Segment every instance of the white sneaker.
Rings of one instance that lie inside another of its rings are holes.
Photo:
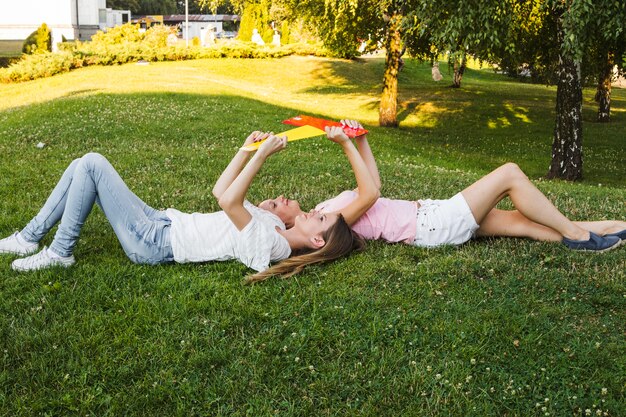
[[[39,253],[25,258],[17,259],[12,262],[12,269],[16,271],[31,271],[57,266],[69,267],[75,263],[75,259],[73,255],[68,257],[59,257],[50,254],[48,248],[44,247]]]
[[[15,232],[15,233],[5,238],[0,240],[0,254],[14,254],[24,256],[36,252],[39,246],[38,243],[32,243],[24,241],[24,239],[18,239],[19,232]]]

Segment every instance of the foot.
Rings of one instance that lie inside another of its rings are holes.
[[[619,237],[613,236],[605,236],[601,237],[594,233],[590,232],[590,238],[587,240],[572,240],[564,237],[562,241],[567,247],[573,250],[604,252],[618,247],[622,242]]]
[[[5,238],[0,240],[0,254],[13,254],[23,256],[31,254],[38,250],[38,243],[34,243],[25,241],[20,235],[19,237],[19,232],[15,232],[15,233]]]
[[[16,271],[23,271],[21,272],[43,269],[55,266],[69,267],[75,263],[75,259],[73,256],[65,257],[61,257],[53,253],[45,246],[39,253],[28,257],[14,260],[12,264],[12,269]]]
[[[622,240],[622,241],[626,240],[626,229],[613,233],[609,233],[603,236],[606,237],[616,237]]]

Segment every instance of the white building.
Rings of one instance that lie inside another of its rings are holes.
[[[163,24],[173,26],[179,26],[182,32],[181,35],[183,39],[191,39],[195,37],[199,38],[204,45],[208,33],[212,32],[214,37],[223,38],[230,38],[236,36],[239,25],[239,15],[188,15],[188,22],[189,24],[188,31],[185,25],[186,15],[165,15],[163,18]]]
[[[99,30],[125,23],[130,20],[130,11],[116,11],[106,8],[106,0],[30,0],[4,1],[0,7],[0,40],[24,40],[44,22],[51,28],[53,39],[53,45],[64,37],[68,40],[88,40]]]

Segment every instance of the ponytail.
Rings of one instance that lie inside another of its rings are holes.
[[[364,249],[365,245],[365,240],[351,229],[341,214],[335,223],[322,235],[326,243],[323,247],[315,251],[302,254],[291,257],[265,270],[249,276],[245,280],[245,284],[253,284],[265,280],[274,275],[279,275],[283,278],[287,278],[300,272],[308,265],[329,262],[350,254],[353,250],[360,251]]]

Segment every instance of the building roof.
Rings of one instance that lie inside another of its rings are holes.
[[[218,22],[231,21],[239,21],[239,15],[208,15],[190,14],[187,19],[191,22],[213,22],[220,21]],[[170,22],[168,23],[176,22],[176,23],[186,21],[184,13],[183,15],[163,15],[163,23]]]

